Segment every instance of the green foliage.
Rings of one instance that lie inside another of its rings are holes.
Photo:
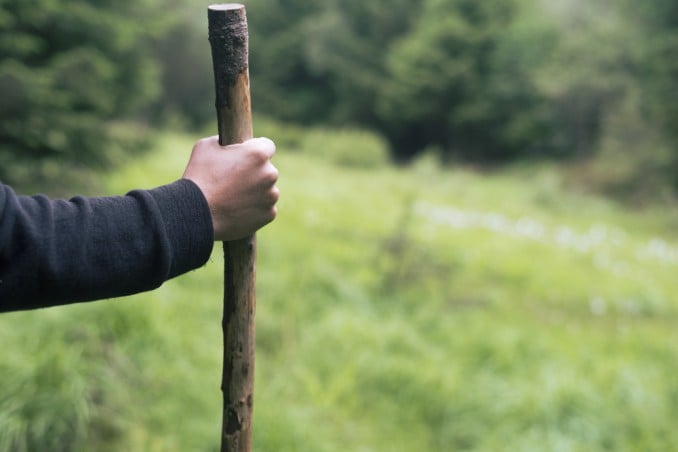
[[[370,127],[388,138],[394,157],[408,160],[429,146],[439,147],[442,158],[498,162],[533,156],[590,157],[598,152],[611,135],[621,142],[629,129],[637,131],[636,143],[644,148],[657,147],[655,132],[661,127],[673,148],[675,93],[673,3],[658,0],[642,5],[637,2],[513,0],[509,2],[471,2],[463,0],[429,0],[415,6],[397,0],[370,2],[335,0],[282,6],[278,3],[254,2],[248,6],[251,25],[255,109],[290,121],[315,122],[322,121]],[[634,152],[629,143],[623,153]]]
[[[159,93],[157,87],[158,68],[155,59],[149,58],[148,41],[159,29],[160,18],[152,1],[127,3],[80,1],[70,2],[67,8],[55,1],[26,2],[5,0],[0,5],[0,20],[3,24],[0,34],[0,178],[14,182],[14,169],[34,161],[37,168],[49,162],[84,165],[108,163],[107,142],[121,140],[113,121],[139,114]]]
[[[252,80],[252,86],[257,86],[252,92],[253,107],[262,113],[275,116],[284,120],[308,121],[314,118],[326,118],[330,109],[331,101],[322,77],[310,71],[305,61],[304,46],[306,42],[305,29],[322,6],[322,2],[301,0],[285,1],[253,1],[247,4],[248,25],[250,32],[250,73]]]
[[[658,168],[665,149],[676,155],[676,62],[675,2],[664,0],[645,2],[593,0],[521,0],[476,2],[465,0],[426,0],[417,5],[400,0],[304,0],[284,1],[253,0],[247,4],[250,39],[250,70],[254,111],[283,121],[372,131],[387,138],[392,156],[405,161],[434,146],[442,159],[494,163],[538,156],[607,159],[610,142],[620,144],[615,152],[629,162],[641,147],[649,158],[639,166]],[[81,166],[121,162],[122,150],[138,149],[143,127],[120,127],[140,119],[155,125],[199,129],[213,122],[213,87],[206,33],[205,4],[192,0],[188,2],[148,0],[134,3],[87,0],[72,1],[67,9],[51,0],[29,3],[5,0],[0,7],[0,178],[17,182],[62,176],[71,180]],[[615,185],[636,184],[643,176],[638,171]],[[675,173],[676,159],[670,160],[666,173]]]
[[[363,130],[348,128],[336,130],[323,127],[305,128],[294,124],[281,122],[267,117],[256,115],[254,122],[256,126],[254,133],[258,136],[274,137],[278,147],[290,151],[303,153],[312,158],[316,158],[332,164],[348,167],[370,169],[386,166],[390,163],[387,143],[379,136],[374,133]]]
[[[678,119],[678,33],[675,28],[678,23],[678,7],[675,2],[660,0],[641,3],[629,2],[627,6],[630,15],[637,19],[637,24],[643,32],[644,39],[641,43],[643,52],[641,63],[646,70],[642,72],[643,76],[641,80],[648,102],[651,106],[651,113],[672,139],[674,151],[678,154],[676,124]]]
[[[206,4],[198,2],[194,5],[184,2],[175,2],[171,9],[171,13],[167,13],[162,34],[151,39],[150,48],[153,53],[147,57],[158,60],[160,76],[158,81],[162,95],[155,100],[150,108],[152,120],[158,124],[193,130],[199,129],[206,123],[215,121],[213,74],[209,45],[207,41]],[[164,3],[162,9],[168,8],[168,4]]]
[[[671,198],[676,185],[676,141],[673,134],[675,121],[671,112],[675,103],[677,73],[672,73],[671,42],[675,41],[675,28],[667,24],[675,22],[671,2],[595,2],[554,3],[547,10],[549,21],[559,37],[550,62],[538,73],[538,84],[554,105],[559,128],[555,129],[554,142],[556,148],[569,150],[569,154],[581,157],[573,166],[580,177],[573,173],[576,183],[613,195],[618,199],[636,204]]]
[[[253,96],[254,105],[260,112],[283,119],[309,123],[326,122],[375,125],[377,120],[374,107],[379,86],[385,77],[385,57],[390,44],[407,33],[417,14],[417,9],[402,0],[380,0],[369,2],[349,0],[285,2],[254,1],[247,5],[251,40],[251,73],[254,87]]]
[[[3,361],[3,371],[0,375],[0,382],[5,390],[1,398],[0,431],[0,449],[18,452],[44,450],[70,451],[88,449],[90,444],[98,443],[98,450],[116,450],[120,440],[129,432],[128,420],[111,415],[132,402],[125,388],[119,386],[121,380],[132,386],[137,378],[130,362],[114,337],[133,335],[133,330],[150,332],[149,318],[143,307],[131,310],[122,310],[111,307],[102,318],[102,312],[80,313],[78,322],[73,322],[69,307],[60,312],[47,313],[39,318],[27,313],[14,314],[15,327],[3,330],[4,338],[22,341],[23,355],[11,355]],[[35,335],[36,328],[45,328],[45,334]],[[101,362],[102,366],[91,366],[93,360]]]
[[[383,139],[371,132],[347,129],[338,131],[329,129],[314,129],[306,132],[300,148],[310,155],[318,157],[339,166],[368,169],[374,169],[388,165],[389,161],[387,145]]]
[[[407,33],[418,14],[417,8],[413,10],[411,2],[400,0],[382,0],[367,2],[356,0],[336,0],[326,2],[322,12],[310,23],[305,33],[307,41],[305,47],[309,67],[314,72],[327,78],[327,88],[332,95],[332,108],[327,117],[334,122],[359,124],[365,122],[375,124],[377,119],[374,107],[376,102],[380,86],[387,75],[385,66],[387,51],[393,42]]]
[[[515,2],[477,2],[449,0],[427,2],[414,30],[392,50],[389,56],[389,74],[380,98],[379,111],[396,154],[403,158],[411,157],[429,145],[439,145],[448,154],[476,160],[505,160],[526,152],[546,139],[548,124],[543,109],[543,101],[535,88],[530,71],[549,49],[544,46],[551,37],[530,29],[511,29],[517,10]]]
[[[467,169],[441,170],[431,158],[418,159],[410,170],[384,165],[369,171],[331,164],[317,155],[316,144],[300,141],[308,134],[297,126],[287,138],[295,147],[280,146],[274,161],[281,171],[279,219],[259,233],[256,388],[255,393],[254,448],[261,451],[430,450],[673,450],[678,443],[674,422],[678,414],[678,354],[675,330],[678,252],[677,215],[667,208],[630,213],[603,199],[568,192],[556,167],[534,164],[513,166],[484,175]],[[218,449],[221,414],[221,254],[218,246],[207,267],[169,282],[156,291],[120,300],[0,316],[0,449],[17,450],[185,451]],[[169,174],[180,174],[193,139],[169,133],[157,140],[154,152],[102,179],[111,193],[166,182]],[[271,130],[282,125],[257,119],[256,129]],[[325,129],[322,141],[342,141]]]

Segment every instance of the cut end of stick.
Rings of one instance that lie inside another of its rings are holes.
[[[245,7],[241,4],[229,3],[227,4],[212,5],[208,7],[208,22],[209,40],[211,45],[217,97],[217,106],[224,106],[232,104],[228,97],[228,88],[237,84],[241,74],[246,72],[248,68],[248,34]]]
[[[216,11],[224,11],[235,10],[239,9],[244,8],[244,5],[239,3],[227,3],[225,4],[213,4],[208,6],[208,9]]]

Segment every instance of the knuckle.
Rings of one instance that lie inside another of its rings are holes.
[[[269,209],[267,219],[268,219],[267,223],[269,223],[273,221],[277,216],[277,208],[278,207],[274,206]]]
[[[209,137],[205,137],[200,139],[198,142],[201,146],[209,146],[218,145],[218,137],[216,136],[211,136]]]
[[[274,154],[276,150],[276,146],[274,142],[270,139],[266,137],[261,137],[257,139],[258,146],[264,151],[265,151],[269,158]]]
[[[259,165],[263,165],[265,164],[269,161],[269,157],[267,153],[262,148],[258,147],[254,148],[253,147],[250,153],[250,154],[253,160]]]
[[[274,142],[267,138],[259,138],[249,141],[248,143],[253,154],[261,161],[267,161],[271,159],[275,152],[276,148]]]
[[[270,201],[274,204],[280,199],[280,192],[278,188],[274,186],[269,192],[269,197]]]
[[[267,169],[264,174],[264,178],[265,182],[271,185],[275,184],[278,180],[279,176],[279,171],[272,165],[270,165]]]

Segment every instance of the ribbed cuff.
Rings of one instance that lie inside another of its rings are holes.
[[[170,184],[158,187],[149,191],[159,207],[164,221],[167,237],[172,249],[172,261],[168,277],[171,278],[204,265],[211,255],[214,239],[214,233],[209,206],[201,190],[193,181],[186,179],[181,179]]]

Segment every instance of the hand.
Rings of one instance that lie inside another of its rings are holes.
[[[260,228],[274,220],[277,213],[275,204],[279,198],[279,191],[275,184],[278,179],[278,171],[270,160],[275,152],[275,145],[269,138],[258,138],[249,140],[242,143],[223,147],[219,145],[217,137],[203,138],[195,144],[189,161],[182,178],[192,180],[200,187],[208,203],[211,213],[215,240],[226,241],[242,238],[252,234]]]

